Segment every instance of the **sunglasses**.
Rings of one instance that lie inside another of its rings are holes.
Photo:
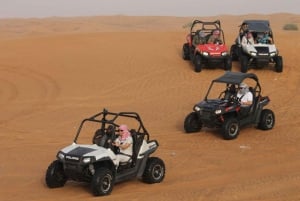
[[[118,130],[122,132],[125,130]]]

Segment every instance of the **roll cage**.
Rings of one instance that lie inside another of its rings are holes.
[[[192,24],[190,29],[190,33],[191,39],[200,31],[203,31],[206,35],[206,39],[210,38],[209,37],[215,29],[218,29],[221,33],[222,40],[225,45],[225,40],[224,33],[221,27],[221,23],[220,20],[210,21],[208,21],[194,20]]]
[[[246,79],[250,79],[254,80],[256,84],[255,85],[253,88],[251,85],[251,91],[253,91],[254,95],[257,96],[261,94],[261,86],[256,75],[252,73],[233,72],[228,71],[223,75],[216,79],[215,79],[212,81],[205,97],[205,100],[208,100],[208,96],[214,83],[222,83],[226,84],[227,87],[229,87],[229,85],[237,85],[237,86],[241,83]]]
[[[148,143],[149,139],[149,134],[145,127],[144,126],[142,121],[138,113],[134,112],[120,112],[118,113],[110,112],[106,109],[103,109],[103,111],[83,120],[82,121],[77,131],[76,135],[74,139],[74,143],[77,143],[77,140],[81,132],[81,130],[85,122],[93,122],[101,124],[100,129],[106,130],[109,125],[111,125],[115,127],[119,127],[119,124],[115,122],[118,118],[122,117],[129,118],[134,120],[138,123],[138,127],[133,129],[135,132],[144,137],[142,138],[146,137],[145,139]]]

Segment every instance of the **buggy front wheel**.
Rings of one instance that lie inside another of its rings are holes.
[[[195,112],[191,112],[193,113],[188,114],[185,119],[184,122],[184,129],[186,133],[189,133],[196,132],[200,131],[202,127],[202,123],[200,119],[199,118],[198,114]]]
[[[63,169],[63,165],[60,161],[56,160],[49,165],[49,166],[46,173],[46,183],[49,188],[54,188],[63,187],[65,184],[67,180],[67,176],[65,174]]]
[[[183,45],[182,52],[182,58],[185,60],[189,60],[190,58],[190,48],[188,43],[186,43]]]
[[[279,73],[281,73],[283,70],[283,61],[282,56],[278,56],[274,59],[275,61],[275,71]]]
[[[92,178],[91,185],[91,189],[94,196],[101,196],[110,194],[113,188],[114,184],[114,178],[112,172],[107,168],[98,168]]]
[[[227,57],[224,62],[224,70],[227,71],[231,71],[232,67],[232,59],[229,57]]]
[[[240,57],[241,68],[241,72],[243,73],[247,73],[248,69],[248,57],[243,55]]]
[[[240,128],[238,120],[235,118],[227,118],[229,119],[225,119],[225,121],[222,127],[222,131],[223,137],[224,139],[229,140],[237,138],[237,137],[239,134]]]
[[[238,52],[237,47],[238,49],[237,45],[232,45],[230,49],[230,56],[233,62],[234,61],[238,61],[239,57],[238,59]]]
[[[258,128],[262,130],[268,130],[273,128],[275,123],[275,116],[273,112],[274,111],[272,111],[268,109],[263,109],[265,110],[262,110],[260,117],[260,122],[259,120]]]
[[[151,184],[155,183],[159,183],[164,179],[165,175],[165,165],[163,161],[160,158],[156,157],[151,157],[149,158],[148,158],[144,172],[142,176],[142,178],[143,182]]]
[[[195,72],[201,72],[202,68],[202,59],[200,55],[198,53],[195,57],[194,62],[195,68]]]

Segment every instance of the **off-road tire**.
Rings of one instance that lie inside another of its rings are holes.
[[[275,71],[279,73],[281,73],[283,70],[283,61],[282,56],[278,56],[274,59],[275,61]]]
[[[164,179],[165,175],[165,165],[163,161],[160,158],[156,157],[152,157],[148,158],[144,172],[142,176],[142,181],[149,184],[158,183],[159,183]]]
[[[237,45],[232,45],[230,49],[230,56],[232,61],[238,61],[239,59],[238,55],[238,51],[237,47],[238,49]]]
[[[232,67],[232,61],[230,57],[227,57],[224,62],[224,70],[227,71],[231,71]]]
[[[237,138],[237,137],[239,134],[240,129],[239,122],[236,118],[232,117],[226,118],[222,126],[222,130],[223,138],[227,140],[231,140]]]
[[[63,187],[65,184],[67,180],[67,176],[65,174],[63,169],[63,165],[60,161],[56,160],[55,160],[48,166],[46,174],[46,178],[45,178],[47,186],[50,188],[54,188]]]
[[[275,116],[273,112],[274,111],[272,111],[268,109],[263,109],[260,116],[260,120],[258,126],[259,129],[264,130],[269,130],[273,128],[275,124]]]
[[[100,168],[98,168],[92,178],[91,185],[91,189],[94,196],[100,196],[109,195],[113,189],[114,185],[114,178],[112,172],[108,168],[102,167]]]
[[[248,57],[244,55],[241,55],[240,59],[241,67],[241,72],[243,73],[247,73],[248,69]]]
[[[202,60],[201,55],[197,54],[195,57],[194,62],[195,68],[195,72],[201,72],[202,68]]]
[[[185,60],[189,60],[190,58],[190,50],[189,45],[190,44],[186,43],[183,45],[182,52],[182,58]]]
[[[199,115],[195,112],[191,112],[193,113],[188,114],[185,119],[184,122],[184,129],[186,133],[189,133],[196,132],[200,131],[202,127],[202,123],[198,116]]]

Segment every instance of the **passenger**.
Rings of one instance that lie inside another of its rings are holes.
[[[270,36],[268,32],[264,32],[266,33],[260,34],[257,36],[257,43],[266,44],[273,44],[273,40],[271,36]]]
[[[221,33],[219,29],[215,29],[212,34],[209,38],[207,42],[209,44],[222,44],[222,41],[220,35],[221,37]]]
[[[255,44],[254,38],[251,32],[248,32],[247,34],[243,36],[241,44],[243,45],[250,44],[252,45]]]

